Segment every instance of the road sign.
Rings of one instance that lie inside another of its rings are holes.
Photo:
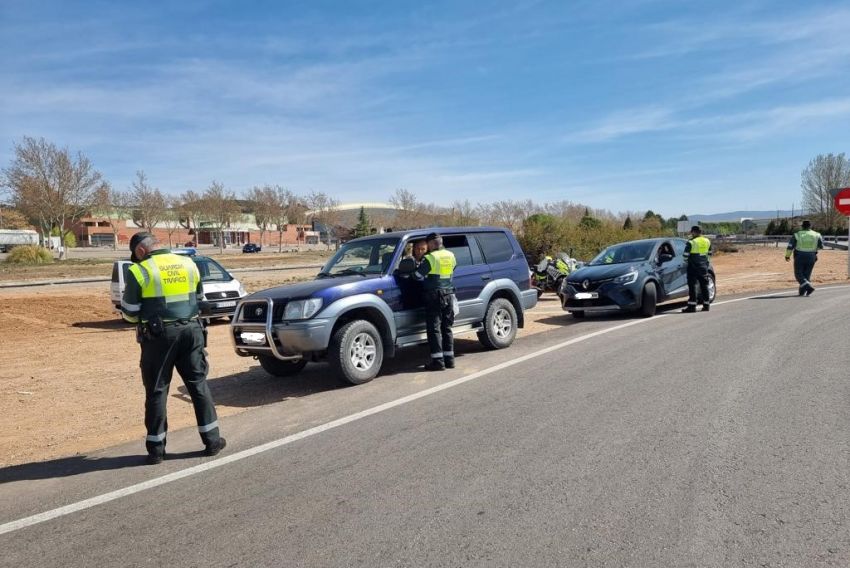
[[[834,196],[834,203],[837,210],[844,215],[850,216],[850,187],[846,188],[843,188],[837,191]]]

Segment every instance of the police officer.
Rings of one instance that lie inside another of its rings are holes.
[[[146,443],[149,464],[158,464],[164,459],[167,432],[166,402],[173,371],[176,367],[191,397],[202,442],[205,446],[205,455],[214,456],[226,446],[226,440],[220,436],[215,406],[206,379],[208,368],[205,350],[205,331],[198,317],[198,295],[202,294],[202,285],[199,272],[194,262],[188,257],[174,254],[160,245],[154,236],[148,233],[137,233],[130,240],[131,259],[135,264],[131,265],[121,305],[124,319],[137,325],[137,339],[141,346],[141,374],[146,393],[145,409]]]
[[[426,238],[429,252],[423,258],[419,266],[414,274],[415,278],[424,282],[425,307],[426,311],[427,334],[431,357],[425,368],[432,371],[441,371],[455,366],[454,359],[452,327],[454,323],[454,289],[452,278],[456,263],[455,254],[443,248],[442,237],[436,233],[430,233]]]
[[[788,243],[784,260],[789,261],[793,251],[794,259],[794,268],[795,278],[799,284],[798,295],[810,296],[815,290],[810,281],[813,268],[817,260],[817,249],[824,249],[823,240],[821,234],[811,229],[811,223],[808,219],[802,222],[802,229],[793,235]]]
[[[696,312],[697,300],[697,285],[699,285],[700,296],[699,300],[702,304],[702,311],[709,311],[710,307],[709,286],[709,257],[711,253],[711,243],[709,239],[702,236],[700,226],[693,226],[691,230],[691,238],[686,244],[683,256],[687,262],[687,280],[689,295],[687,307],[681,311],[685,313]]]

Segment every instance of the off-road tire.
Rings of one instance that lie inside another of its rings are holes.
[[[301,372],[309,362],[304,359],[293,361],[286,361],[280,360],[271,355],[259,355],[258,360],[262,368],[268,373],[277,377],[286,377],[293,376]]]
[[[384,352],[382,339],[378,330],[371,322],[364,320],[354,320],[340,327],[333,335],[329,344],[327,358],[332,370],[342,381],[356,385],[363,384],[372,380],[379,372],[382,365]]]
[[[648,318],[655,315],[657,306],[657,292],[655,282],[647,282],[644,287],[642,293],[642,300],[639,312],[642,317]]]
[[[502,349],[511,345],[517,335],[518,319],[515,308],[509,300],[502,298],[496,298],[489,303],[484,318],[484,329],[477,334],[480,342],[489,349]]]

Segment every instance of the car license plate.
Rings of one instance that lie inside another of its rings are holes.
[[[224,302],[217,302],[216,307],[220,308],[235,307],[236,305],[236,301],[228,301]]]
[[[579,292],[574,295],[574,299],[581,300],[592,299],[596,299],[599,297],[597,292]]]
[[[252,332],[242,332],[240,335],[242,342],[247,345],[266,345],[266,337],[264,333]]]

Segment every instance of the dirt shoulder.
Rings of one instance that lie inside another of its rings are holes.
[[[108,284],[98,283],[45,288],[0,290],[0,454],[0,467],[83,453],[143,437],[143,391],[138,369],[138,351],[133,328],[121,322],[110,307]],[[224,416],[280,401],[269,389],[270,380],[251,358],[236,357],[229,342],[227,324],[217,324],[210,329],[210,380],[220,415]],[[782,249],[760,248],[716,256],[714,260],[720,295],[795,287],[791,265],[784,262]],[[527,324],[520,336],[532,335],[572,323],[572,318],[562,312],[555,296],[547,294],[527,316]],[[814,285],[847,281],[847,253],[824,250],[815,269]],[[296,270],[285,273],[243,273],[239,277],[249,291],[312,277],[316,270]],[[179,380],[175,379],[169,403],[169,422],[172,430],[195,424],[192,407]]]

